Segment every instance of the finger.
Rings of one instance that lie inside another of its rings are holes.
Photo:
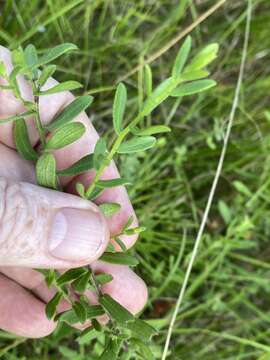
[[[36,298],[27,291],[13,281],[0,274],[0,291],[1,295],[0,300],[0,328],[4,330],[15,334],[19,336],[34,338],[46,336],[54,330],[56,325],[53,321],[49,321],[46,317],[45,312],[45,304]]]
[[[0,176],[0,266],[9,266],[16,265],[30,267],[60,268],[81,266],[93,262],[103,253],[109,240],[109,234],[106,221],[100,211],[94,204],[71,195],[50,190],[26,183],[14,181]]]

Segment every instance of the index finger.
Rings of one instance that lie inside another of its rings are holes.
[[[73,120],[83,123],[86,129],[85,134],[76,142],[54,152],[57,164],[57,169],[62,169],[67,168],[86,155],[92,152],[99,137],[91,122],[84,111]],[[138,222],[134,211],[125,188],[122,186],[116,188],[106,189],[102,195],[96,201],[97,203],[110,202],[115,202],[120,204],[121,208],[118,213],[108,218],[108,223],[111,235],[119,234],[123,227],[131,216],[133,217],[133,222],[131,226],[137,226]],[[41,121],[44,125],[50,123],[58,113],[70,103],[74,98],[70,92],[62,92],[62,93],[44,96],[40,97],[39,106]],[[21,113],[25,110],[21,102],[14,97],[10,91],[0,90],[0,118],[4,118],[10,116]],[[60,179],[64,187],[70,192],[75,193],[75,184],[78,180],[88,186],[93,178],[94,172],[90,171],[77,177]],[[0,124],[0,141],[10,147],[15,147],[12,131],[13,127],[12,123]],[[33,95],[30,86],[24,78],[18,76],[18,81],[21,93],[24,99],[33,100]],[[12,72],[12,66],[10,52],[5,48],[0,45],[0,60],[4,62],[8,73]],[[27,118],[27,125],[30,138],[33,145],[37,145],[39,140],[37,131],[33,119]],[[111,162],[102,175],[103,179],[119,178],[119,173],[114,163],[115,162]],[[137,235],[128,236],[124,235],[121,239],[127,247],[132,246],[137,239]],[[53,86],[57,83],[55,79],[49,79],[44,88],[49,88]],[[5,81],[0,78],[0,83]]]

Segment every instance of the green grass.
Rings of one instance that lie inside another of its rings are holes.
[[[244,80],[241,90],[240,100],[222,173],[217,191],[181,310],[178,314],[167,359],[218,360],[270,360],[269,326],[270,322],[270,183],[269,179],[270,163],[270,95],[270,36],[269,32],[270,14],[270,0],[253,0],[251,34]],[[150,320],[161,331],[152,344],[157,360],[161,358],[170,320],[184,276],[207,200],[223,143],[223,137],[232,104],[241,59],[247,6],[247,1],[228,1],[192,31],[195,42],[194,49],[211,42],[219,42],[221,49],[218,60],[211,66],[218,86],[206,93],[181,101],[170,99],[157,110],[149,122],[170,124],[174,132],[161,139],[157,148],[143,155],[118,159],[122,176],[133,178],[135,184],[130,193],[142,224],[148,228],[135,247],[142,264],[136,269],[149,285],[150,296],[143,317]],[[1,4],[0,23],[0,43],[10,47],[32,42],[42,50],[64,41],[73,42],[80,47],[80,53],[64,58],[56,77],[62,80],[71,78],[84,82],[85,92],[95,93],[95,102],[91,109],[94,123],[99,131],[111,133],[111,106],[113,98],[112,90],[117,81],[150,56],[164,47],[217,1],[213,0],[145,0],[39,1],[35,0],[15,1],[7,0]],[[69,328],[62,328],[52,336],[39,340],[28,340],[21,343],[14,336],[0,333],[0,354],[5,352],[4,359],[94,359],[93,351],[98,351],[99,344],[80,344],[76,341],[77,333]],[[178,47],[174,46],[152,63],[156,83],[167,76]],[[135,113],[138,102],[136,95],[140,82],[140,72],[125,79],[130,95],[129,110],[130,118]]]

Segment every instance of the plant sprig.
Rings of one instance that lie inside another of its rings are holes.
[[[72,176],[95,170],[94,178],[87,188],[78,182],[76,188],[80,196],[91,201],[101,194],[105,189],[125,185],[132,185],[126,179],[120,178],[106,180],[102,179],[103,172],[116,155],[145,151],[154,147],[156,143],[156,135],[171,131],[170,127],[163,125],[150,125],[146,127],[141,126],[145,118],[149,119],[154,110],[169,97],[181,97],[195,94],[207,90],[216,85],[214,80],[207,79],[209,72],[204,68],[216,58],[218,50],[218,44],[211,44],[202,49],[189,61],[192,42],[191,37],[187,37],[177,54],[170,76],[153,89],[151,68],[147,65],[144,70],[144,86],[147,97],[141,105],[138,113],[132,121],[126,124],[124,120],[127,105],[128,93],[124,82],[118,85],[115,94],[112,113],[115,139],[109,150],[105,138],[101,137],[97,142],[93,153],[89,153],[66,169],[57,170],[53,151],[68,146],[82,137],[86,130],[84,124],[73,120],[93,103],[93,96],[80,96],[76,98],[57,115],[49,125],[42,125],[39,109],[40,97],[83,87],[76,81],[68,81],[48,87],[48,80],[58,68],[51,62],[63,55],[78,48],[74,45],[67,43],[56,46],[39,57],[35,46],[31,44],[24,49],[18,48],[12,52],[13,70],[7,74],[4,64],[0,62],[0,76],[5,80],[5,84],[0,86],[0,90],[12,90],[14,96],[22,102],[25,108],[24,112],[1,120],[0,123],[14,122],[13,130],[14,140],[18,151],[22,157],[35,163],[38,184],[45,187],[61,190],[59,176]],[[95,274],[88,266],[69,270],[61,274],[54,270],[38,270],[44,275],[47,285],[55,289],[56,293],[46,306],[46,314],[48,318],[72,324],[89,322],[89,327],[83,331],[82,337],[91,332],[104,332],[106,340],[104,350],[100,356],[100,360],[117,359],[119,354],[124,351],[135,351],[139,358],[152,360],[153,356],[148,346],[149,342],[155,331],[149,324],[135,317],[111,297],[102,291],[102,286],[113,279],[110,274]],[[133,219],[131,217],[124,226],[121,232],[113,237],[114,242],[123,252],[117,252],[111,243],[100,260],[114,264],[136,266],[139,262],[127,249],[121,239],[122,235],[138,234],[146,229],[142,227],[131,228]],[[39,134],[41,145],[38,150],[33,148],[27,131],[27,120],[32,116],[35,120],[35,124]],[[17,79],[18,75],[22,75],[32,88],[33,100],[24,100]],[[105,203],[100,205],[100,209],[106,217],[111,217],[121,209],[118,203]],[[91,305],[84,294],[87,289],[96,292],[100,305]],[[57,314],[57,308],[62,298],[69,302],[71,309]],[[98,319],[106,313],[110,320],[108,324],[102,326]],[[74,290],[79,296],[79,300],[73,296]]]

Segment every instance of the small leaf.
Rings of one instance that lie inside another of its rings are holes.
[[[114,240],[119,246],[123,252],[127,251],[127,247],[126,246],[120,238],[121,237],[116,236],[115,238],[114,236]]]
[[[57,173],[60,176],[69,176],[78,175],[93,169],[93,154],[91,154],[85,156],[68,168],[62,170],[58,170]]]
[[[76,185],[76,190],[79,195],[83,198],[85,198],[85,188],[83,184],[79,182],[77,182]]]
[[[109,295],[105,294],[100,297],[99,296],[99,301],[102,306],[111,317],[117,322],[122,325],[126,324],[129,320],[134,320],[134,316],[126,309]]]
[[[77,301],[72,304],[72,308],[74,311],[80,322],[83,323],[86,321],[87,317],[87,312],[85,307],[79,302]]]
[[[38,184],[42,186],[50,188],[57,189],[57,184],[56,167],[56,163],[55,159],[53,155],[46,153],[48,154],[43,154],[38,160],[36,166],[36,175]]]
[[[131,185],[131,182],[129,180],[122,178],[116,178],[114,179],[104,180],[100,180],[97,182],[97,186],[103,188],[109,188],[116,187],[120,186]]]
[[[219,46],[216,42],[207,46],[200,51],[194,58],[188,66],[187,65],[186,71],[195,70],[199,70],[203,68],[213,61],[217,56]]]
[[[33,161],[37,161],[38,157],[38,155],[34,149],[33,148],[30,141],[26,124],[24,119],[20,118],[14,123],[13,134],[15,144],[18,151],[23,158],[27,160]]]
[[[104,190],[104,188],[99,188],[97,187],[88,195],[87,199],[90,200],[94,200],[102,194]]]
[[[46,315],[48,319],[52,319],[54,316],[56,312],[57,307],[59,303],[62,298],[63,294],[59,292],[57,293],[56,293],[54,297],[50,300],[46,306],[45,311],[46,311]]]
[[[151,148],[155,145],[156,141],[155,137],[149,136],[146,136],[142,137],[136,137],[121,144],[117,152],[121,154],[129,153],[133,153],[137,152],[144,151]]]
[[[6,70],[5,65],[3,61],[0,61],[0,76],[5,77],[6,75]]]
[[[76,81],[65,81],[54,86],[49,89],[41,91],[38,92],[37,95],[40,96],[53,94],[65,91],[69,91],[77,89],[83,87],[81,86],[83,85]]]
[[[95,275],[95,279],[99,285],[103,285],[112,281],[113,280],[113,276],[111,274],[103,273],[101,274]]]
[[[153,335],[157,334],[157,330],[150,325],[146,322],[140,319],[134,319],[134,321],[129,321],[126,326],[130,330],[137,336],[143,340],[146,341],[150,340]]]
[[[2,119],[0,119],[0,124],[6,123],[14,121],[14,122],[23,118],[31,116],[36,113],[35,112],[35,111],[30,110],[32,111],[28,111],[18,114],[19,115],[15,115]]]
[[[129,235],[138,234],[145,231],[147,229],[144,227],[135,227],[133,228],[125,229],[123,232],[124,234]]]
[[[26,66],[30,68],[33,68],[33,70],[31,71],[33,78],[37,78],[38,74],[38,72],[36,68],[35,68],[38,62],[38,57],[36,49],[34,45],[32,44],[30,44],[25,48],[24,53],[24,57]]]
[[[209,72],[204,70],[197,70],[195,71],[191,71],[185,72],[181,75],[181,79],[186,82],[187,81],[192,81],[201,79],[206,77],[209,76]]]
[[[137,258],[127,253],[120,253],[104,252],[102,256],[101,256],[99,260],[102,261],[109,263],[116,264],[131,266],[133,267],[134,266],[138,265],[139,262],[138,262]]]
[[[82,268],[74,268],[68,270],[60,276],[57,280],[57,283],[60,287],[61,286],[78,278],[82,275],[86,273],[87,271],[86,269]]]
[[[175,60],[172,72],[172,76],[175,77],[179,77],[185,65],[191,49],[191,46],[192,40],[190,36],[188,36],[185,40],[178,53]]]
[[[102,327],[100,323],[95,319],[92,320],[92,325],[96,331],[100,332],[102,331]]]
[[[73,122],[67,124],[56,130],[46,144],[45,149],[54,150],[62,148],[73,143],[82,137],[86,130],[84,124],[77,122]]]
[[[43,56],[39,58],[38,64],[35,65],[38,67],[39,67],[51,62],[52,61],[66,53],[70,51],[73,51],[78,49],[76,45],[69,43],[64,43],[52,48],[45,52]]]
[[[149,97],[152,93],[152,86],[153,88],[152,81],[152,72],[151,68],[147,63],[144,68],[144,83],[146,96]]]
[[[94,155],[93,159],[94,167],[97,171],[98,170],[105,158],[107,150],[106,146],[106,142],[104,138],[100,138],[97,142],[94,149]]]
[[[99,360],[114,360],[118,359],[118,353],[119,353],[122,342],[120,340],[116,339],[110,339],[105,349],[101,355],[98,359]]]
[[[171,131],[171,130],[168,126],[162,125],[154,125],[144,129],[138,129],[136,128],[132,130],[132,133],[138,136],[147,136],[162,133],[166,133]]]
[[[71,121],[82,112],[92,104],[93,98],[92,96],[82,96],[78,97],[72,102],[68,105],[58,114],[56,116],[53,120],[48,126],[47,124],[47,129],[51,131],[56,129],[62,126]]]
[[[44,86],[48,79],[53,75],[56,70],[56,65],[49,65],[45,67],[41,73],[40,78],[39,76],[38,83],[39,87],[40,87]]]
[[[189,83],[183,84],[176,88],[171,94],[172,97],[181,97],[196,94],[207,90],[215,86],[216,86],[216,82],[214,80],[210,80],[204,79],[206,80],[200,80]]]
[[[100,205],[99,206],[99,207],[102,212],[106,217],[110,217],[115,214],[121,209],[121,205],[117,203],[104,203]]]
[[[131,338],[129,341],[133,347],[135,345],[139,350],[140,353],[143,357],[143,359],[148,360],[154,360],[154,357],[150,349],[149,350],[149,345],[145,344],[142,340],[135,338]],[[145,340],[144,338],[143,340]]]
[[[127,100],[127,91],[125,85],[121,82],[117,87],[117,89],[115,95],[113,107],[113,123],[115,131],[118,135],[121,132],[122,128],[122,122]]]
[[[74,281],[72,282],[72,286],[76,292],[83,293],[88,288],[89,284],[90,277],[91,275],[89,271],[85,273],[84,273]]]
[[[154,109],[168,97],[171,92],[178,84],[178,83],[175,78],[171,77],[162,82],[152,93],[150,97],[146,100],[143,107],[142,112],[144,116],[148,116]]]
[[[53,284],[56,277],[56,273],[55,270],[51,269],[34,269],[37,271],[41,273],[44,277],[44,279],[48,287],[50,288],[52,284]]]
[[[75,324],[79,322],[79,320],[74,310],[72,309],[61,313],[56,316],[55,320],[63,321],[68,323],[72,325],[73,324]],[[87,306],[87,319],[92,319],[98,316],[100,316],[104,315],[104,311],[102,307],[99,305],[90,305],[92,306]]]

